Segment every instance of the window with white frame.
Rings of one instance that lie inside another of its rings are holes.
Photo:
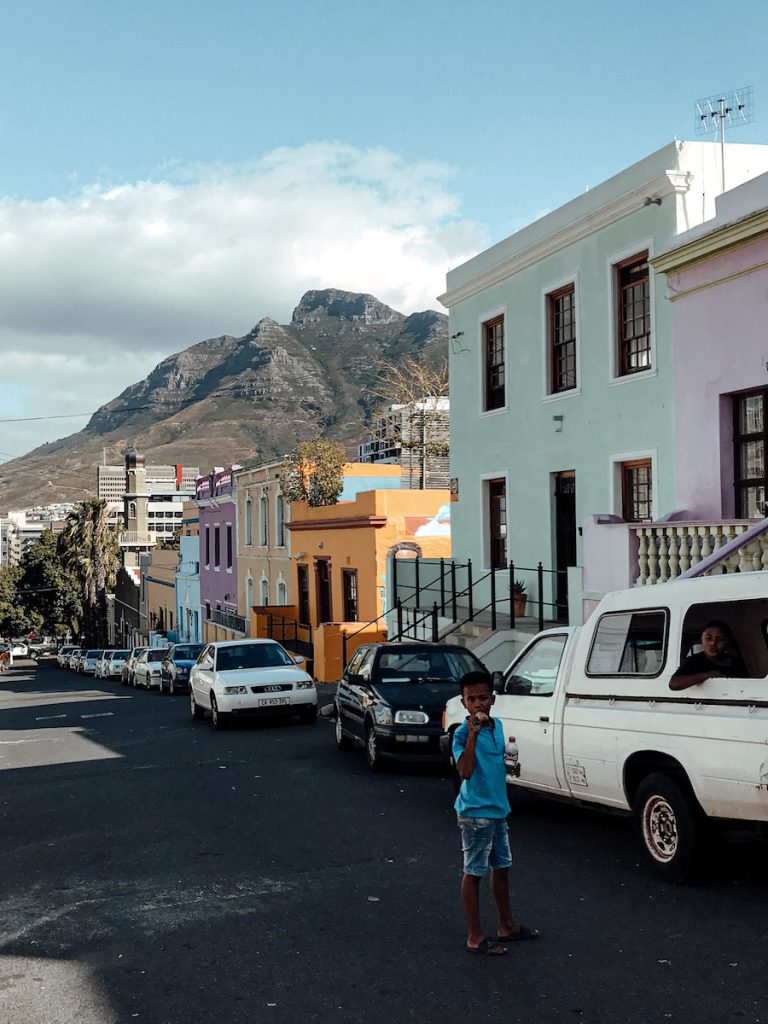
[[[549,393],[556,394],[577,388],[576,304],[575,285],[570,284],[547,295],[548,362],[549,368]]]
[[[247,497],[245,505],[244,540],[245,546],[251,546],[253,542],[253,515],[252,502],[250,497]]]
[[[504,316],[500,315],[483,323],[482,328],[483,362],[483,411],[491,411],[503,408],[506,404]]]
[[[615,265],[617,367],[617,376],[625,376],[651,369],[652,365],[650,275],[647,250]]]
[[[265,606],[269,604],[269,580],[262,576],[261,583],[261,604]]]
[[[261,546],[266,547],[268,543],[268,505],[266,496],[262,495],[259,500],[259,542]]]
[[[287,589],[286,584],[283,580],[279,580],[277,584],[277,604],[284,607],[287,603]]]
[[[276,546],[281,547],[285,547],[285,503],[282,494],[277,494],[275,505],[276,511]]]
[[[507,565],[507,505],[506,482],[504,478],[485,480],[486,527],[487,547],[490,568],[494,569],[503,568]]]

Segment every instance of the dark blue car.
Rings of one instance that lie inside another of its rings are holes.
[[[205,645],[201,644],[193,644],[179,643],[170,647],[161,665],[161,675],[160,692],[172,694],[182,692],[187,692],[189,687],[189,674],[191,669]]]

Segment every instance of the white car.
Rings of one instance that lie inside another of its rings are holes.
[[[160,689],[161,685],[162,663],[168,648],[159,647],[155,648],[149,648],[141,652],[135,662],[133,672],[133,683],[135,687],[155,688]]]
[[[126,650],[114,650],[106,653],[110,656],[105,659],[103,670],[102,677],[106,679],[117,678],[121,677],[123,666],[129,657],[130,651]]]
[[[103,650],[87,650],[81,660],[79,670],[82,674],[95,675],[96,663],[103,654]]]
[[[105,678],[104,672],[106,664],[111,656],[112,652],[111,650],[105,650],[100,652],[100,656],[97,660],[95,667],[94,674],[96,678]]]
[[[62,668],[68,667],[70,655],[78,648],[72,645],[66,645],[59,648],[57,655],[57,662],[59,667]]]
[[[317,717],[317,691],[312,679],[300,666],[304,659],[291,657],[279,643],[267,639],[250,639],[238,641],[226,641],[207,644],[190,672],[190,701],[192,717],[200,721],[209,710],[214,728],[224,728],[233,718],[257,715],[294,714],[307,724],[314,723]]]

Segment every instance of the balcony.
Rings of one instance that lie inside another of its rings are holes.
[[[665,582],[685,574],[729,545],[728,552],[723,551],[723,557],[713,559],[711,572],[748,572],[768,569],[768,535],[755,529],[759,522],[754,520],[730,520],[713,523],[675,521],[655,524],[630,524],[629,529],[636,539],[635,585],[640,586]],[[749,531],[741,543],[734,543]]]
[[[209,617],[207,621],[213,624],[221,626],[231,631],[246,635],[246,623],[245,618],[235,612],[223,609],[212,609]]]
[[[136,547],[154,547],[157,542],[157,536],[155,532],[145,531],[122,531],[119,536],[119,544],[121,548]]]

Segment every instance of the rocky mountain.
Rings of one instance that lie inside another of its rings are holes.
[[[268,460],[286,453],[298,442],[323,433],[348,445],[351,455],[365,432],[365,425],[377,406],[368,393],[384,361],[397,362],[411,354],[435,363],[447,358],[447,316],[430,310],[405,316],[370,295],[329,289],[306,292],[294,311],[290,325],[281,325],[266,316],[244,337],[224,336],[203,341],[161,361],[149,375],[97,410],[84,430],[38,448],[0,467],[0,508],[6,509],[56,501],[78,500],[95,489],[95,466],[101,461],[120,463],[126,446],[135,445],[151,463],[181,463],[202,467]]]

